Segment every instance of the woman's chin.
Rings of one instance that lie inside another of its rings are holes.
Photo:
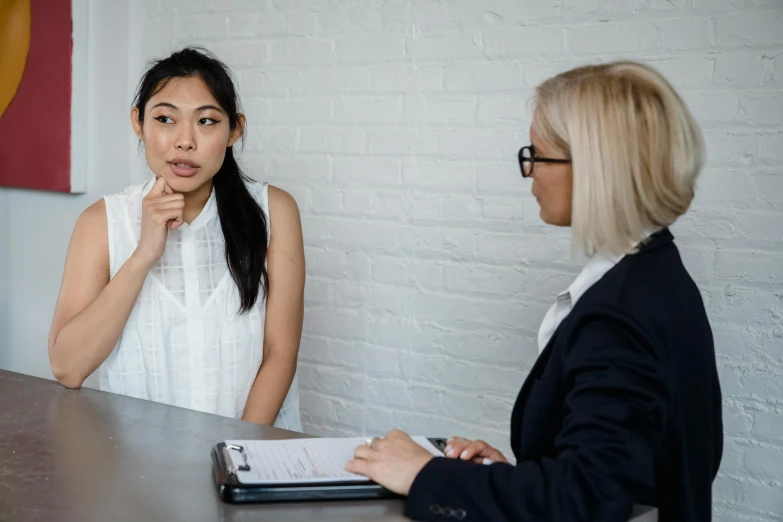
[[[177,176],[169,172],[162,176],[168,185],[174,192],[181,193],[186,193],[191,192],[199,188],[204,182],[201,176],[183,177]]]
[[[566,216],[555,213],[549,212],[542,206],[540,209],[539,216],[543,222],[549,225],[561,227],[567,227],[571,226],[571,220],[569,216]]]
[[[540,218],[545,224],[553,225],[556,223],[553,223],[550,215],[542,205],[540,208],[539,216]]]

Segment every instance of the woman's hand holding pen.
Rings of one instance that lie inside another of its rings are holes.
[[[416,477],[433,456],[404,432],[395,429],[385,437],[372,439],[366,444],[356,448],[354,458],[346,466],[347,471],[366,476],[397,494],[407,495]],[[472,441],[459,437],[451,437],[446,448],[446,456],[486,464],[498,462],[509,463],[501,452],[482,441]]]
[[[499,462],[508,463],[508,461],[502,453],[485,442],[481,440],[472,441],[461,437],[452,437],[447,441],[447,445],[444,452],[448,458],[466,460],[470,460],[477,463],[489,464]]]
[[[407,434],[399,430],[393,430],[384,437],[371,439],[367,444],[356,447],[354,458],[346,466],[346,471],[363,475],[394,492],[403,495],[407,495],[416,476],[434,456],[416,442]]]

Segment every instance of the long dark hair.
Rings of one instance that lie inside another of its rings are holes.
[[[254,182],[243,173],[234,156],[232,147],[227,147],[225,160],[213,179],[218,214],[225,241],[225,255],[228,268],[239,291],[241,303],[239,313],[246,313],[255,305],[261,289],[263,299],[267,298],[269,281],[265,263],[268,237],[267,228],[267,217],[249,192],[246,183]],[[139,113],[139,122],[143,124],[145,107],[151,97],[162,89],[171,79],[193,77],[201,78],[222,109],[227,113],[231,130],[237,129],[240,105],[232,74],[226,65],[209,52],[201,48],[184,48],[168,57],[151,63],[142,77],[133,102]]]

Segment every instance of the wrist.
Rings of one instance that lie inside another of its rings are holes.
[[[421,474],[422,471],[435,457],[431,455],[427,455],[420,458],[416,463],[414,467],[415,472],[408,482],[406,490],[404,494],[407,495],[410,493],[411,489],[416,481],[417,477]]]
[[[141,252],[137,248],[131,255],[126,263],[132,267],[145,271],[149,271],[152,267],[157,261],[157,258],[154,258]]]

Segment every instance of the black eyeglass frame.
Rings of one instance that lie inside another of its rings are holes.
[[[569,159],[548,158],[535,156],[535,150],[533,145],[523,146],[518,153],[518,158],[520,170],[523,178],[527,178],[532,175],[534,164],[538,162],[545,163],[570,164],[573,160]],[[525,173],[525,163],[530,163],[530,168],[529,172]],[[526,152],[530,156],[525,156]]]

